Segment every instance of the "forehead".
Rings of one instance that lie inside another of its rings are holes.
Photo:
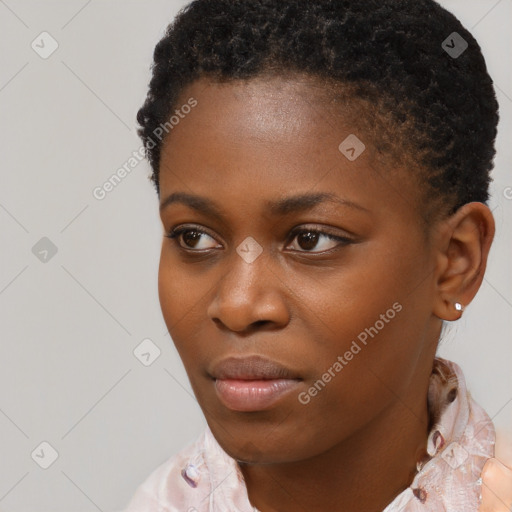
[[[165,139],[162,149],[160,171],[160,187],[162,199],[175,191],[186,191],[205,196],[218,198],[226,204],[249,203],[256,207],[289,193],[328,192],[360,204],[366,208],[381,214],[388,210],[409,216],[416,203],[413,197],[415,190],[411,183],[397,179],[398,171],[390,166],[374,148],[370,137],[358,128],[357,117],[366,114],[352,105],[334,104],[329,93],[319,82],[311,79],[275,77],[220,83],[204,79],[196,81],[183,91],[176,105],[177,110],[192,97],[198,104],[174,126]]]

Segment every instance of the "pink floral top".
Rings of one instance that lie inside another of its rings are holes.
[[[467,389],[462,371],[458,365],[450,361],[435,357],[428,394],[429,409],[433,426],[427,440],[428,459],[418,464],[418,471],[411,485],[397,496],[382,512],[450,512],[477,512],[481,499],[481,472],[487,458],[494,457],[495,431],[493,423],[486,413],[472,398]],[[207,426],[200,438],[156,468],[138,488],[124,512],[259,512],[250,503],[242,474],[235,460],[224,452]]]

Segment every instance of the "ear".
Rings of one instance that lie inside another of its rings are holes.
[[[482,282],[485,272],[487,259],[494,236],[495,230],[495,222],[491,211],[485,204],[478,202],[471,202],[462,206],[451,216],[447,219],[442,221],[439,231],[436,248],[437,253],[434,282],[435,290],[435,297],[433,314],[441,319],[451,321],[458,319],[463,314],[455,308],[455,303],[459,303],[464,307],[468,305],[476,294]]]

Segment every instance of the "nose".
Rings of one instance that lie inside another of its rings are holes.
[[[226,263],[228,270],[219,280],[216,291],[211,302],[208,307],[207,314],[214,322],[232,331],[239,333],[249,331],[259,326],[264,325],[271,328],[282,327],[288,323],[289,317],[285,294],[286,287],[279,275],[278,269],[274,269],[264,252],[252,262],[246,261],[234,250],[230,260]]]

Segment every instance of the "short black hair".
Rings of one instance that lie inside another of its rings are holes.
[[[367,104],[367,125],[381,126],[380,135],[374,127],[371,140],[381,152],[391,154],[398,160],[409,159],[411,171],[422,186],[422,206],[425,216],[453,213],[462,205],[474,201],[487,204],[495,153],[495,141],[499,116],[496,95],[479,44],[456,17],[433,0],[195,0],[180,10],[155,48],[148,94],[137,114],[138,130],[152,169],[152,180],[159,196],[159,171],[162,140],[155,136],[155,131],[169,120],[184,89],[198,78],[206,77],[216,81],[245,80],[268,74],[280,77],[292,72],[317,78],[327,84],[338,84],[331,91],[346,89],[354,99]]]

